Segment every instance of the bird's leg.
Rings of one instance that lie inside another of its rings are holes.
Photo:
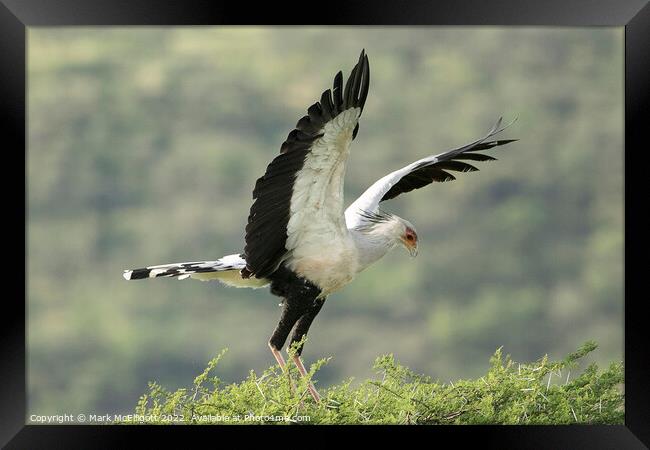
[[[304,312],[303,309],[299,308],[300,305],[285,299],[282,304],[283,308],[280,320],[275,330],[268,343],[268,345],[274,357],[281,368],[286,374],[290,381],[292,392],[296,390],[295,385],[290,375],[288,368],[280,351],[284,345],[289,334],[294,325]]]
[[[297,355],[293,355],[292,358],[298,369],[301,374],[301,376],[307,378],[308,374],[301,360],[300,356]],[[316,403],[320,403],[321,398],[319,394],[310,379],[307,386],[310,394]]]
[[[290,375],[284,359],[280,351],[277,349],[269,342],[268,345],[272,353],[278,364],[282,370],[287,376],[289,378],[291,390],[294,394],[296,390],[296,387],[294,382]]]
[[[302,377],[308,377],[308,373],[305,368],[300,357],[304,346],[304,339],[312,322],[321,309],[326,299],[318,297],[314,299],[312,304],[306,313],[301,316],[296,325],[292,338],[290,348],[294,348],[294,352],[291,356]],[[319,403],[321,398],[310,379],[308,382],[308,389],[315,402]]]

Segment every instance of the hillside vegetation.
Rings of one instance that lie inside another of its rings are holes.
[[[294,392],[287,377],[276,365],[258,375],[252,370],[246,380],[226,385],[215,374],[225,351],[210,361],[204,372],[197,377],[191,387],[169,392],[157,383],[150,383],[149,393],[142,396],[130,423],[248,424],[255,423],[369,424],[622,424],[624,419],[622,390],[623,365],[615,362],[602,371],[593,362],[579,375],[572,374],[581,359],[596,348],[595,342],[589,342],[560,361],[550,361],[546,356],[532,363],[516,363],[499,348],[491,358],[489,371],[481,378],[444,383],[416,374],[396,361],[392,354],[378,357],[373,367],[377,376],[359,383],[349,380],[322,390],[323,400],[317,405],[307,393],[305,378],[299,381]],[[319,368],[328,361],[323,359],[312,365],[309,376],[316,381]],[[297,380],[296,370],[290,370],[290,375]]]

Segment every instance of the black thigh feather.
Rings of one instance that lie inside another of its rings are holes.
[[[279,350],[283,347],[291,331],[295,327],[291,343],[301,341],[308,331],[311,324],[325,302],[325,298],[319,298],[321,290],[316,286],[307,280],[298,276],[293,272],[282,266],[269,277],[271,281],[271,293],[283,298],[281,318],[269,342],[272,347]],[[299,356],[303,348],[302,344],[296,351]]]

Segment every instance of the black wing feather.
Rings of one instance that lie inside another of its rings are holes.
[[[333,90],[332,92],[334,105],[336,108],[336,115],[343,111],[343,96],[342,98],[343,90],[342,77],[342,73],[340,70],[336,75],[334,79],[333,86]]]
[[[454,158],[456,160],[463,160],[482,161],[480,162],[487,161],[495,161],[498,159],[489,155],[478,153],[473,153],[469,152],[464,154],[459,155]]]
[[[443,182],[452,181],[456,179],[453,175],[449,174],[447,170],[462,172],[469,172],[478,171],[479,169],[472,165],[461,161],[463,160],[480,161],[493,161],[497,158],[477,152],[483,150],[491,149],[495,147],[500,146],[516,141],[516,139],[510,139],[506,140],[498,140],[486,142],[479,142],[462,148],[456,151],[450,151],[440,156],[437,161],[430,163],[426,162],[416,167],[409,173],[403,177],[382,197],[381,201],[389,200],[399,195],[425,186],[435,182]],[[492,135],[498,127],[500,120],[489,134]]]

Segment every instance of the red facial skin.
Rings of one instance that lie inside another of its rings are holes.
[[[404,239],[408,244],[413,245],[417,244],[418,240],[416,232],[412,229],[411,228],[407,228],[405,232]]]

